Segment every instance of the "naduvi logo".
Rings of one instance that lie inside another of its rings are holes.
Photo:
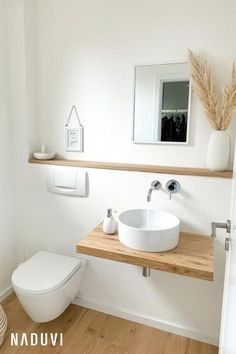
[[[59,345],[59,346],[63,346],[63,333],[37,333],[31,332],[33,333],[20,333],[22,334],[16,333],[11,333],[11,346],[39,346],[37,345],[46,346],[50,345],[54,346]]]

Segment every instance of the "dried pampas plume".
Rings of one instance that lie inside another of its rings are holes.
[[[226,130],[228,127],[231,120],[233,111],[236,107],[236,70],[235,63],[233,63],[233,67],[231,79],[230,83],[223,89],[222,106],[213,83],[211,71],[208,64],[198,55],[193,53],[191,50],[188,50],[188,57],[190,64],[191,68],[192,86],[194,92],[201,102],[204,108],[206,115],[212,126],[216,130]]]
[[[223,90],[223,98],[221,116],[221,122],[220,127],[221,125],[221,130],[226,130],[228,127],[230,123],[232,116],[234,109],[235,111],[236,103],[236,72],[235,61],[233,64],[233,68],[232,72],[231,81]]]

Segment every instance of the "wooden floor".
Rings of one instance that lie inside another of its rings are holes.
[[[66,311],[56,320],[43,324],[34,323],[26,314],[19,303],[14,293],[8,297],[2,304],[8,317],[9,325],[4,343],[0,349],[0,354],[31,353],[52,353],[75,354],[218,354],[218,348],[210,345],[199,342],[183,337],[132,322],[74,305],[70,305]],[[39,346],[35,347],[29,346],[30,347],[11,346],[10,341],[10,332],[16,333],[31,332],[42,333],[48,333],[63,332],[64,336],[63,346],[52,347],[51,343],[48,347]]]

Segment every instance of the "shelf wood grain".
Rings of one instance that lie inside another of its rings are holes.
[[[98,257],[149,268],[191,277],[211,281],[213,280],[214,271],[213,240],[211,237],[181,232],[179,244],[175,249],[167,252],[154,253],[137,251],[129,248],[120,243],[117,235],[107,235],[103,233],[101,225],[99,225],[77,244],[76,249],[78,253],[86,254],[92,256]]]
[[[220,172],[215,171],[211,171],[203,168],[183,167],[159,166],[154,165],[134,164],[125,163],[105,162],[92,161],[74,160],[58,159],[48,160],[44,160],[30,159],[28,163],[38,164],[55,165],[77,167],[89,168],[102,169],[114,170],[131,171],[141,172],[156,173],[177,175],[181,175],[202,176],[209,177],[232,178],[232,171],[229,170]]]

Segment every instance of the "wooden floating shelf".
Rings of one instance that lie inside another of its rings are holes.
[[[77,252],[92,256],[98,257],[130,264],[134,265],[182,275],[200,279],[212,281],[214,273],[213,240],[211,237],[181,232],[179,244],[175,249],[167,252],[154,253],[137,251],[129,248],[120,243],[117,235],[107,235],[103,233],[101,225],[99,225],[89,234],[77,244],[76,248]]]
[[[200,176],[211,177],[232,178],[232,171],[225,171],[221,172],[211,171],[207,169],[201,168],[181,167],[159,166],[154,165],[132,164],[126,163],[104,162],[76,160],[55,159],[51,160],[44,160],[30,159],[29,163],[39,164],[54,165],[66,166],[77,167],[89,168],[102,169],[114,170],[131,171],[141,172],[156,173],[168,174],[179,175],[183,175]]]

